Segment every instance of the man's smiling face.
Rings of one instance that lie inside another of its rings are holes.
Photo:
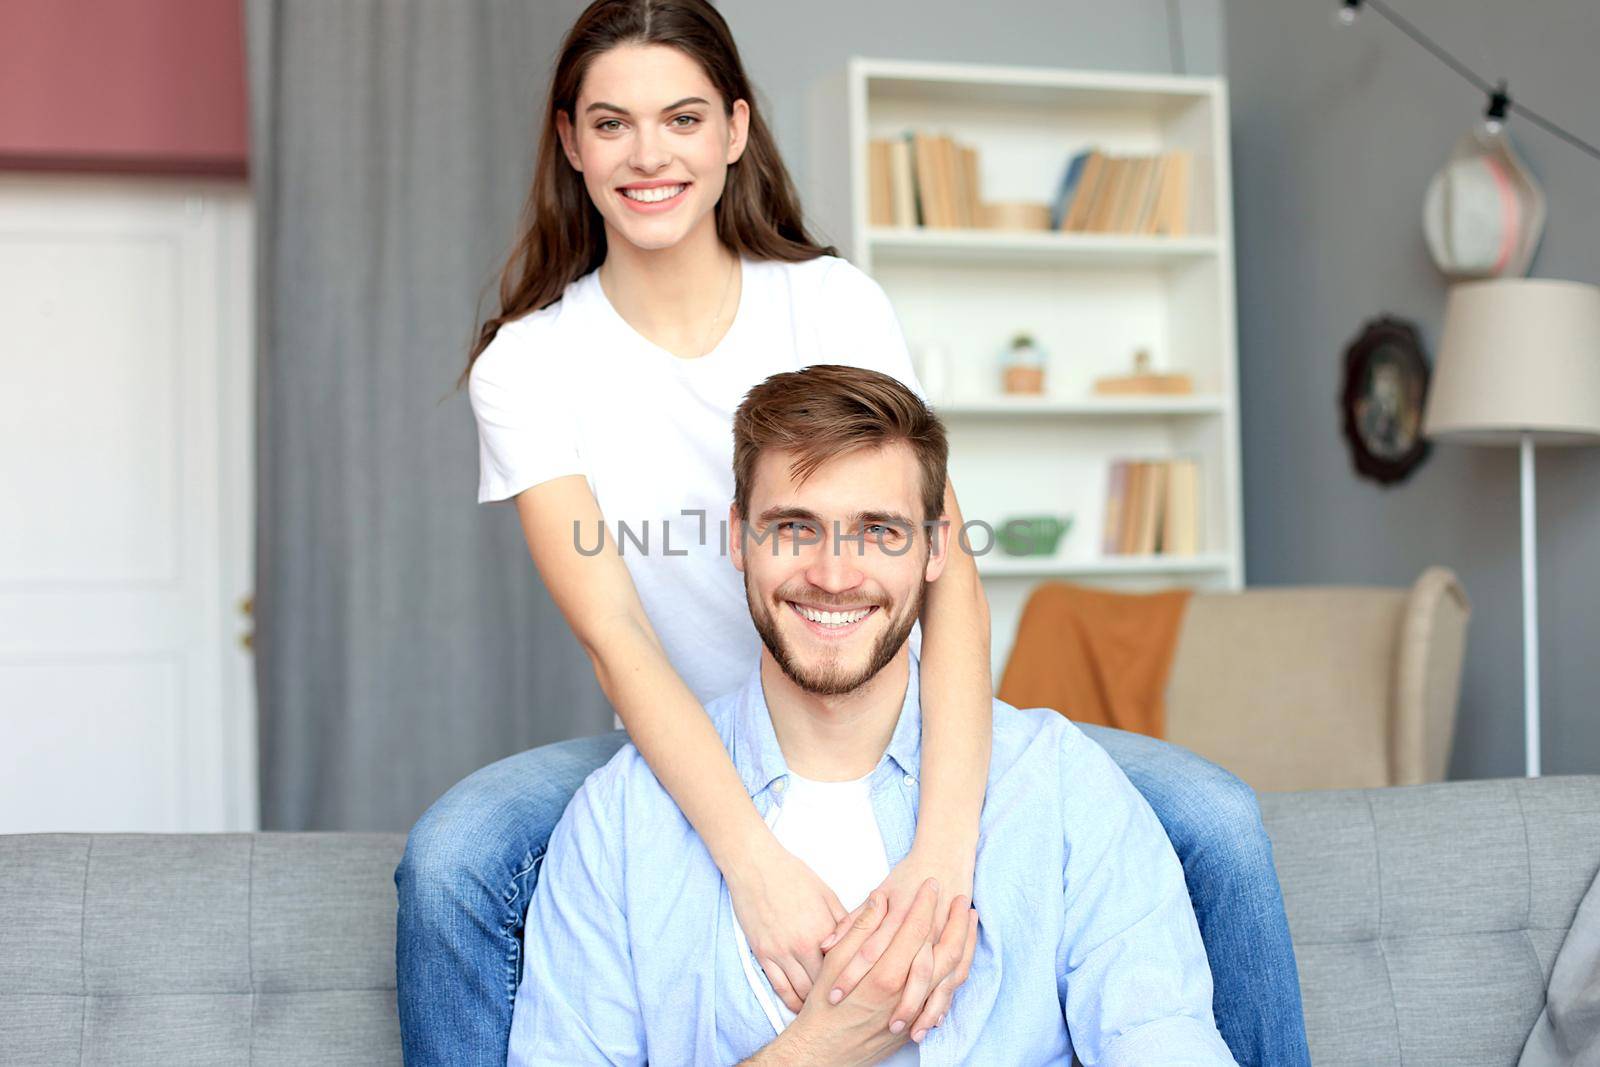
[[[883,669],[902,647],[920,613],[925,587],[943,571],[945,535],[939,526],[924,526],[920,469],[911,448],[901,441],[877,447],[861,448],[826,461],[800,484],[789,474],[794,452],[769,449],[757,459],[751,486],[748,524],[730,510],[731,555],[743,575],[750,612],[761,639],[785,674],[801,689],[817,695],[837,695],[854,690]],[[930,554],[930,532],[941,551]]]

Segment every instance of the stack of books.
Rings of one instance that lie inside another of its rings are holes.
[[[1104,555],[1194,555],[1198,550],[1199,510],[1198,461],[1192,457],[1161,460],[1119,460],[1112,463],[1109,474],[1102,549]]]
[[[900,137],[869,140],[869,223],[874,226],[953,228],[984,228],[985,218],[979,183],[979,157],[977,149],[955,142],[950,137],[911,129]]]
[[[1185,150],[1173,150],[1153,156],[1112,156],[1093,148],[1076,154],[1065,170],[1051,212],[1051,228],[1062,231],[1155,234],[1177,236],[1187,234],[1190,191],[1191,154]]]

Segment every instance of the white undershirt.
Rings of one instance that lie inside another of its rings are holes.
[[[779,797],[769,810],[766,820],[781,844],[810,867],[826,883],[846,909],[854,909],[889,874],[889,864],[870,798],[870,774],[854,781],[834,782],[815,781],[791,772],[773,787]],[[772,991],[748,947],[747,940],[735,914],[733,922],[746,976],[777,1033],[796,1017]],[[896,1067],[919,1063],[919,1045],[910,1042],[880,1063]]]

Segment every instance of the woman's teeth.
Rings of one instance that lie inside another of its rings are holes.
[[[680,184],[672,186],[667,186],[645,189],[622,189],[623,195],[631,199],[646,202],[657,202],[669,199],[679,194],[687,186]]]
[[[842,612],[831,612],[819,611],[797,604],[792,604],[796,611],[808,620],[827,626],[842,626],[849,625],[865,617],[873,609],[869,608]]]

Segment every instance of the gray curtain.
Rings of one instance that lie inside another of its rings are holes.
[[[582,4],[502,0],[246,0],[258,251],[256,633],[263,827],[278,830],[403,830],[453,782],[479,766],[533,745],[610,729],[613,719],[588,662],[541,584],[526,550],[512,504],[477,505],[477,439],[465,390],[453,391],[482,300],[509,245],[529,175],[552,56]]]

